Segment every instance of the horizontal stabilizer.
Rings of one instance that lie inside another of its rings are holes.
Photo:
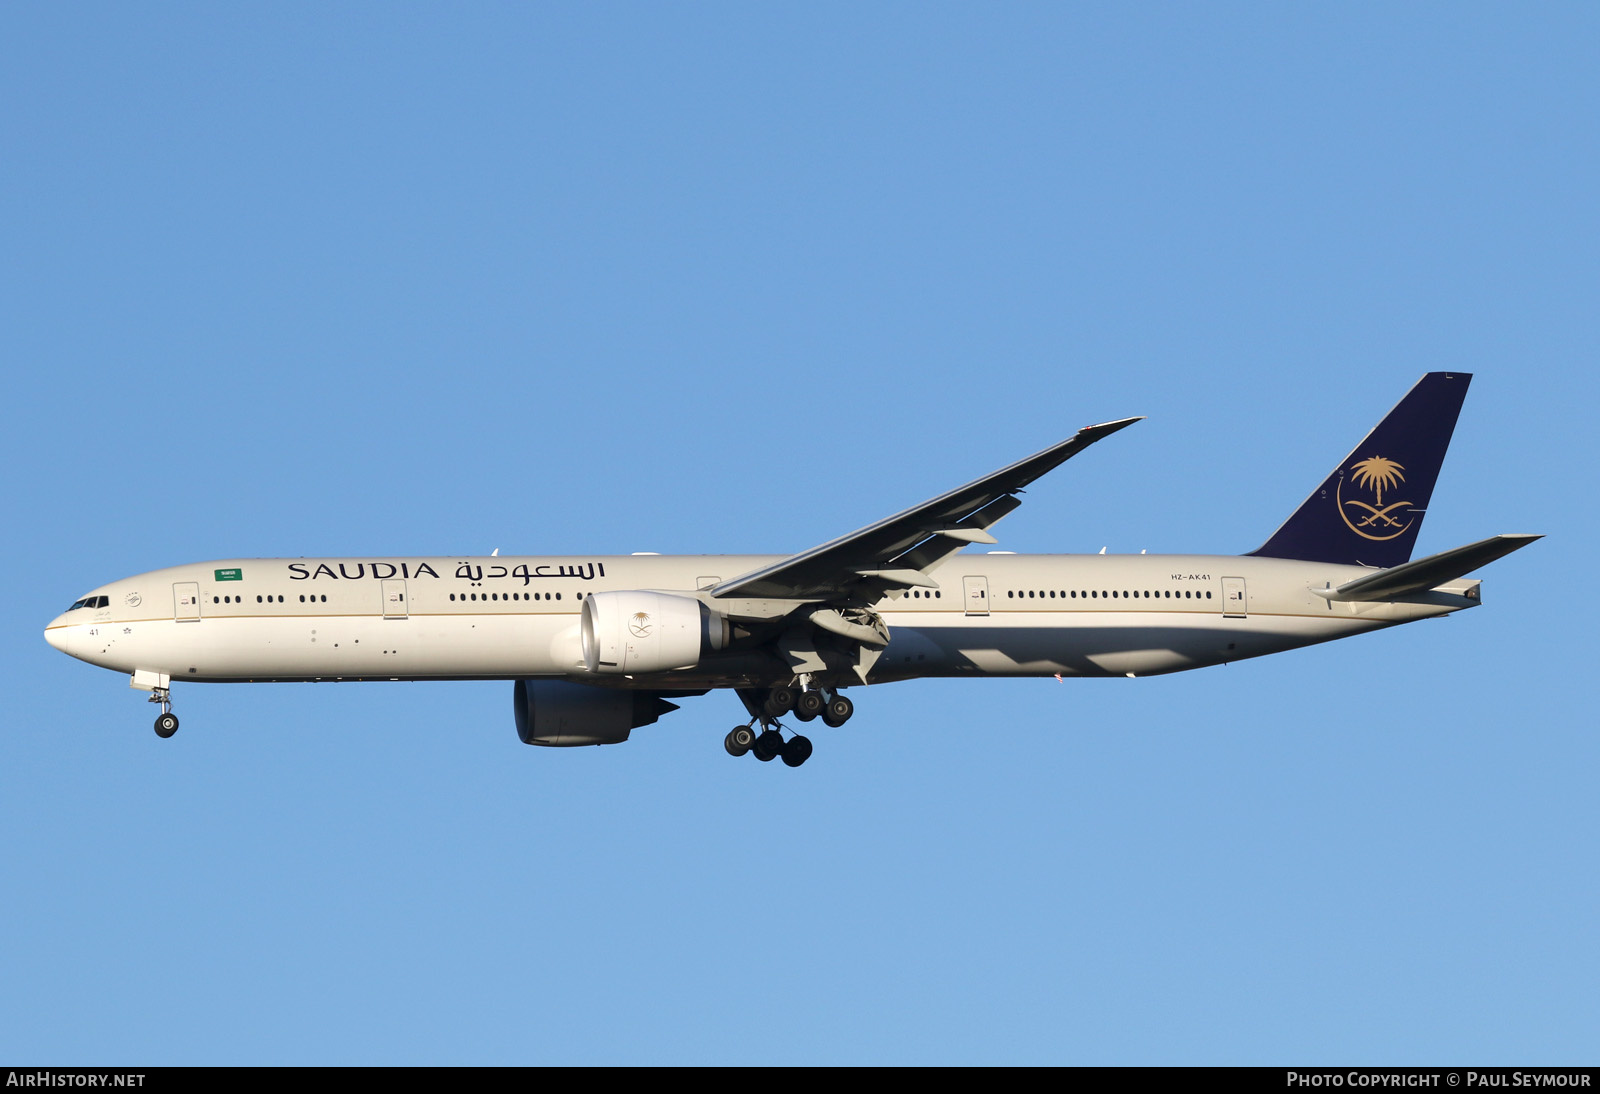
[[[1435,588],[1515,551],[1543,537],[1535,534],[1503,534],[1357,578],[1336,588],[1312,590],[1331,601],[1384,601]]]

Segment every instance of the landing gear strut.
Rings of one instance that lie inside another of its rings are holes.
[[[155,721],[154,730],[158,737],[165,739],[173,736],[179,728],[179,720],[171,711],[170,689],[163,687],[155,687],[152,691],[148,701],[160,704],[162,711]]]

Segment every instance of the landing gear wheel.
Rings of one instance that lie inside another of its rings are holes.
[[[796,718],[803,722],[808,722],[814,719],[822,713],[826,705],[826,701],[820,692],[815,690],[802,692],[795,704],[794,711]]]
[[[781,686],[770,689],[764,707],[767,716],[771,718],[779,718],[786,714],[795,707],[796,695],[795,689],[787,686]]]
[[[853,715],[853,703],[843,696],[837,696],[827,704],[822,713],[822,717],[826,725],[835,728],[842,726]]]
[[[165,739],[173,736],[179,728],[179,720],[175,715],[169,712],[164,712],[156,718],[154,725],[154,730],[158,737]]]
[[[784,763],[791,768],[800,767],[811,755],[813,750],[811,741],[806,736],[796,735],[789,740],[783,747],[781,757]]]
[[[741,757],[750,751],[756,738],[752,729],[747,726],[741,725],[736,727],[727,734],[724,744],[726,750],[731,756]]]
[[[780,733],[776,730],[768,729],[759,735],[756,739],[751,750],[758,760],[765,762],[769,762],[778,756],[784,748],[784,743]]]

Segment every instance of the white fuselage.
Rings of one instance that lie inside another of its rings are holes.
[[[505,557],[475,558],[233,559],[158,570],[100,586],[93,604],[59,615],[45,630],[51,644],[84,661],[119,671],[198,681],[489,679],[556,677],[626,686],[710,687],[760,683],[768,664],[735,654],[709,658],[696,668],[639,680],[598,680],[586,671],[578,632],[584,596],[613,589],[696,592],[778,561],[778,556],[615,556],[599,558]],[[1477,605],[1477,581],[1464,580],[1393,603],[1333,602],[1313,592],[1371,572],[1366,568],[1245,556],[961,554],[954,555],[930,574],[940,587],[886,597],[874,606],[890,629],[891,642],[871,671],[870,682],[937,676],[1101,676],[1163,673],[1255,657]]]

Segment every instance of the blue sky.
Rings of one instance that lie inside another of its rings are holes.
[[[4,478],[12,712],[0,741],[0,1059],[40,1063],[1293,1063],[1593,1063],[1600,1020],[1592,621],[1583,609],[1595,535],[1598,17],[1590,6],[373,5],[17,5],[0,12],[0,328],[5,331]],[[799,772],[723,755],[737,700],[707,695],[614,749],[534,750],[516,741],[508,684],[190,686],[175,693],[183,730],[160,742],[139,692],[44,645],[42,625],[94,584],[169,564],[231,556],[460,553],[783,552],[806,548],[1042,448],[1088,422],[1149,415],[1036,485],[998,532],[1011,551],[1239,551],[1254,548],[1421,373],[1434,368],[1476,373],[1419,547],[1431,552],[1510,530],[1550,537],[1486,570],[1484,609],[1311,650],[1149,681],[932,681],[871,689]]]

